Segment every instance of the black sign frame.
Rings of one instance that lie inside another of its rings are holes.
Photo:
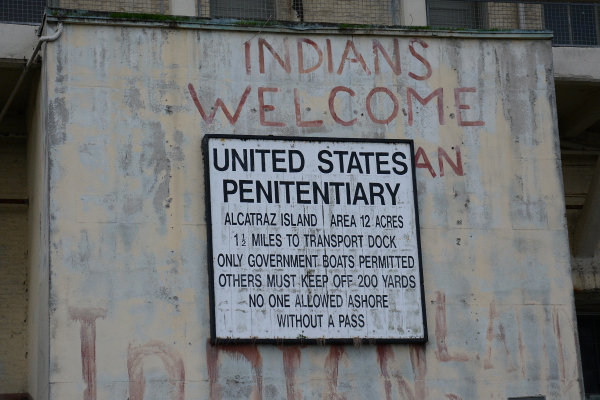
[[[428,335],[424,281],[420,229],[415,159],[414,140],[410,139],[387,139],[320,137],[304,137],[263,135],[206,134],[202,140],[202,150],[204,170],[205,214],[207,230],[207,259],[209,286],[210,320],[210,341],[212,345],[233,344],[316,344],[320,345],[337,344],[411,344],[428,342]],[[409,145],[411,153],[411,161],[414,203],[416,237],[419,264],[423,334],[423,338],[345,338],[319,339],[301,338],[297,339],[231,338],[218,338],[216,334],[216,325],[213,248],[212,231],[212,217],[210,175],[210,160],[209,139],[262,140],[294,141],[313,142],[348,142],[359,143],[363,142],[378,143],[400,143]]]

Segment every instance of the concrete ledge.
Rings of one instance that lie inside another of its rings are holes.
[[[600,82],[600,47],[553,47],[554,70],[555,80],[568,81]]]
[[[0,36],[2,39],[0,42],[0,59],[26,59],[30,57],[38,40],[36,33],[37,27],[30,25],[6,24],[0,24]]]
[[[76,24],[95,24],[113,26],[139,26],[174,29],[179,28],[280,33],[295,32],[304,32],[312,34],[369,35],[392,36],[473,38],[478,39],[484,38],[526,40],[547,40],[553,38],[553,33],[549,31],[542,31],[508,30],[504,31],[484,30],[446,30],[426,27],[396,26],[391,27],[376,25],[369,26],[363,25],[350,25],[327,23],[306,23],[262,21],[249,21],[230,19],[212,19],[196,17],[168,15],[103,12],[60,9],[49,8],[46,21]]]

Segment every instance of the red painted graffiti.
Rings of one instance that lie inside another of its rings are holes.
[[[512,361],[510,351],[507,343],[507,339],[504,326],[499,320],[497,324],[498,328],[498,334],[495,333],[496,320],[499,318],[499,314],[497,310],[495,300],[490,304],[489,319],[488,326],[486,335],[487,347],[486,355],[484,359],[484,369],[489,369],[493,368],[492,357],[493,343],[495,339],[499,340],[503,345],[508,362],[507,372],[512,372],[516,370],[516,367]]]
[[[69,312],[70,318],[81,323],[80,331],[81,347],[82,371],[83,379],[86,384],[86,388],[84,391],[84,400],[96,400],[97,396],[97,389],[96,385],[97,381],[96,358],[96,320],[99,318],[106,318],[107,310],[100,308],[84,308],[70,307]]]
[[[284,127],[285,123],[281,122],[269,121],[266,118],[265,112],[270,111],[274,111],[276,107],[270,104],[265,104],[264,93],[267,92],[277,93],[280,90],[278,88],[264,87],[259,87],[258,90],[259,112],[260,118],[260,123],[262,126],[279,127]]]
[[[366,108],[369,118],[374,122],[380,124],[387,124],[397,117],[399,110],[399,105],[398,100],[394,94],[388,89],[383,87],[377,87],[370,91],[366,98]],[[381,119],[377,118],[372,111],[372,107],[371,103],[373,95],[377,93],[384,93],[392,100],[393,104],[393,110],[391,114],[387,118]]]
[[[398,38],[391,38],[382,43],[383,39],[373,39],[365,50],[363,42],[348,40],[336,49],[329,38],[324,42],[307,38],[296,38],[297,72],[299,76],[323,69],[323,73],[342,75],[359,72],[365,75],[381,75],[384,69],[399,77],[402,73],[400,43]],[[400,85],[407,88],[406,96],[390,86],[381,86],[373,88],[364,98],[364,93],[352,102],[363,105],[369,119],[374,123],[386,125],[398,119],[399,110],[404,99],[407,110],[407,125],[412,126],[415,122],[413,103],[414,98],[424,108],[436,98],[438,125],[444,125],[444,88],[438,88],[422,97],[415,88]],[[258,37],[255,43],[254,38],[243,42],[243,67],[247,76],[257,72],[252,63],[258,63],[259,74],[291,73],[296,67],[292,65],[289,39],[285,37],[276,43],[270,42],[265,37]],[[319,120],[304,120],[300,114],[301,101],[299,88],[281,87],[258,87],[259,114],[261,126],[284,127],[287,123],[276,120],[286,117],[292,105],[290,89],[294,89],[293,105],[296,112],[296,126],[308,128],[321,126],[327,122]],[[408,41],[405,51],[415,72],[409,71],[407,77],[419,81],[425,81],[433,75],[433,69],[426,57],[428,45],[423,39],[415,38]],[[232,126],[237,122],[252,89],[249,85],[243,93],[234,113],[230,112],[221,98],[217,98],[210,114],[206,112],[193,85],[189,83],[188,89],[192,99],[202,118],[208,124],[212,123],[220,108]],[[467,111],[472,109],[466,94],[473,96],[477,91],[475,87],[459,87],[448,90],[454,93],[454,104],[456,111],[456,119],[458,126],[472,127],[485,126],[483,121],[468,119]],[[343,126],[353,126],[359,119],[347,120],[340,118],[334,102],[337,93],[343,91],[353,97],[357,94],[350,88],[345,86],[336,86],[329,92],[329,110],[334,122]],[[381,100],[393,104],[393,109],[387,116],[375,115],[371,102],[377,93],[385,94],[390,100]],[[275,103],[279,111],[267,119],[264,111],[275,111]],[[270,102],[265,102],[264,92],[272,93],[269,98]],[[317,103],[308,98],[304,103]],[[282,96],[287,96],[287,101],[282,101]],[[347,110],[356,114],[359,110]],[[277,79],[270,79],[272,83]]]
[[[357,118],[347,121],[340,119],[335,109],[335,98],[338,92],[344,92],[348,93],[351,97],[355,97],[355,93],[352,89],[342,86],[336,86],[331,92],[328,100],[329,110],[331,115],[335,122],[343,126],[350,126],[355,124],[358,120]]]
[[[413,88],[409,87],[407,90],[408,119],[408,125],[412,126],[414,122],[414,118],[412,100],[413,97],[423,106],[427,105],[434,97],[437,97],[437,107],[438,119],[439,125],[444,125],[443,104],[443,88],[439,88],[435,90],[426,97],[422,98]]]
[[[221,398],[221,389],[218,383],[218,379],[219,373],[218,369],[219,355],[222,352],[232,355],[235,359],[245,359],[251,366],[255,381],[251,396],[251,400],[262,400],[263,396],[263,379],[262,370],[263,362],[261,354],[256,345],[227,345],[225,346],[213,345],[207,340],[206,351],[207,362],[209,377],[210,400],[216,400]]]
[[[298,70],[300,74],[304,74],[312,72],[318,69],[322,65],[323,59],[323,52],[319,47],[312,39],[302,38],[297,40],[298,64]],[[318,56],[318,61],[313,66],[306,68],[304,61],[304,56],[303,43],[308,44],[311,48],[317,52]]]
[[[562,393],[566,395],[570,389],[579,385],[577,366],[574,366],[571,371],[567,371],[565,360],[563,342],[564,340],[561,328],[561,319],[560,314],[565,314],[564,318],[570,326],[567,331],[575,332],[576,330],[571,320],[564,310],[553,306],[552,313],[553,328],[555,336],[557,348],[559,373],[562,387]]]
[[[301,111],[301,103],[299,94],[298,89],[294,88],[294,100],[296,119],[296,125],[299,127],[318,127],[323,125],[323,120],[304,121],[302,120]]]
[[[265,74],[265,62],[264,49],[266,48],[287,74],[291,73],[291,66],[289,49],[287,37],[283,39],[284,55],[283,59],[264,38],[258,38],[259,58],[259,68],[261,74]]]
[[[477,121],[467,121],[463,119],[462,115],[461,110],[469,110],[471,106],[461,103],[460,96],[461,93],[476,93],[476,87],[462,87],[460,88],[455,88],[454,91],[455,102],[456,112],[457,121],[459,126],[484,126],[485,124],[484,122],[479,120]]]
[[[435,323],[436,321],[435,332],[437,348],[435,352],[437,359],[442,362],[456,361],[461,362],[465,362],[469,360],[469,358],[466,354],[454,353],[449,353],[446,341],[448,329],[447,327],[446,312],[445,293],[438,291],[436,294],[436,308]]]
[[[286,97],[282,99],[282,92],[287,92],[278,87],[258,87],[258,98],[260,125],[270,127],[286,127],[286,122],[272,120],[277,116],[284,118],[287,114],[284,110],[289,110],[293,103],[296,119],[296,127],[318,127],[326,123],[322,120],[305,121],[301,116],[301,104],[315,102],[307,95],[308,99],[302,100],[303,96],[298,88],[293,88],[293,99],[286,101]],[[370,121],[382,125],[387,125],[398,119],[400,104],[399,95],[386,87],[379,86],[371,89],[364,99],[353,99],[354,104],[363,104]],[[220,108],[231,125],[235,125],[241,114],[252,90],[251,86],[247,87],[243,93],[233,114],[230,111],[221,98],[217,98],[209,115],[205,110],[193,84],[189,83],[188,90],[193,102],[205,123],[211,125]],[[406,93],[407,123],[409,127],[415,124],[413,98],[425,108],[436,97],[437,122],[440,126],[445,124],[443,111],[444,105],[444,90],[440,87],[423,98],[413,87],[408,87]],[[340,110],[336,106],[336,97],[339,92],[346,92],[351,98],[356,98],[356,92],[347,86],[336,86],[329,92],[328,101],[328,108],[334,123],[344,126],[350,126],[358,122],[358,117],[349,120],[345,120],[339,117]],[[373,97],[379,93],[386,96],[378,96],[379,102],[392,104],[392,111],[386,116],[377,116],[373,109]],[[483,126],[483,122],[476,124],[457,118],[459,126]],[[459,109],[470,109],[470,105],[458,104]],[[274,116],[267,120],[265,112],[271,112]],[[265,98],[265,93],[269,93],[269,102]],[[349,109],[353,112],[357,114],[358,110]],[[455,101],[459,101],[458,96]]]
[[[341,75],[345,70],[350,72],[351,68],[346,68],[346,64],[356,64],[367,75],[372,75],[370,64],[377,75],[382,73],[381,60],[380,55],[382,57],[395,75],[399,76],[402,72],[400,62],[401,57],[400,44],[397,38],[390,40],[392,47],[391,51],[377,39],[373,40],[371,45],[373,58],[367,61],[363,55],[369,54],[366,50],[357,48],[358,43],[353,40],[347,40],[338,59],[334,60],[334,47],[330,39],[325,39],[325,56],[324,60],[323,43],[307,38],[297,38],[296,46],[299,74],[306,74],[317,70],[323,66],[325,59],[327,72],[331,74],[335,73]],[[287,37],[277,44],[270,43],[264,37],[258,37],[258,61],[260,74],[267,74],[267,64],[265,48],[276,63],[275,68],[288,74],[292,73],[289,41]],[[432,75],[433,71],[431,66],[426,57],[415,49],[415,44],[420,45],[424,50],[430,46],[422,39],[411,39],[408,44],[407,48],[409,56],[422,64],[426,72],[422,75],[411,72],[407,73],[409,77],[416,80],[426,80]],[[252,39],[244,42],[245,64],[247,75],[252,74]],[[317,55],[317,61],[311,66],[305,66],[305,53],[307,49]]]
[[[359,64],[367,75],[371,75],[371,72],[367,66],[362,55],[357,50],[353,41],[351,40],[347,40],[346,44],[337,72],[338,76],[342,74],[346,62],[356,63]],[[348,57],[351,49],[354,57]]]
[[[399,43],[397,38],[393,38],[393,52],[394,62],[391,58],[385,48],[377,39],[373,39],[374,66],[376,76],[381,73],[380,61],[379,58],[379,53],[381,53],[394,73],[397,75],[401,74]]]
[[[128,348],[127,366],[129,377],[129,400],[144,400],[146,378],[144,377],[143,360],[150,356],[158,356],[162,361],[168,376],[168,379],[171,386],[170,397],[171,400],[184,400],[185,396],[185,370],[183,360],[178,351],[172,347],[161,341],[154,340],[142,345]]]
[[[160,357],[168,376],[168,381],[171,385],[170,400],[184,400],[186,375],[183,359],[176,349],[162,341],[154,340],[139,346],[130,345],[127,351],[127,366],[129,381],[129,399],[134,400],[143,400],[145,393],[144,361],[151,356]],[[410,380],[403,376],[400,365],[396,363],[393,345],[377,345],[376,350],[377,361],[383,381],[386,400],[397,399],[394,389],[403,400],[420,400],[428,398],[428,390],[426,382],[427,368],[424,345],[408,345],[412,376]],[[207,340],[206,349],[206,360],[209,384],[209,399],[214,400],[223,398],[219,381],[219,358],[222,352],[238,360],[244,360],[249,363],[254,379],[251,395],[251,400],[263,400],[263,358],[257,345],[212,345]],[[86,386],[83,395],[84,400],[97,400],[96,342],[96,320],[107,316],[107,310],[100,308],[82,308],[70,307],[68,311],[71,320],[80,322],[82,374]],[[578,377],[577,364],[568,368],[565,354],[564,341],[574,340],[570,337],[564,338],[564,332],[575,332],[573,322],[567,312],[557,306],[550,308],[554,343],[543,343],[544,354],[548,358],[548,346],[556,346],[556,359],[548,360],[546,364],[557,370],[563,395],[578,391]],[[502,342],[508,373],[518,370],[511,354],[505,329],[498,310],[494,300],[489,306],[489,320],[485,336],[487,343],[483,364],[485,370],[495,368],[492,359],[497,361],[503,358],[494,356],[494,342]],[[438,361],[443,362],[479,361],[479,355],[470,357],[465,354],[449,351],[447,341],[446,297],[444,292],[437,291],[435,303],[435,326],[436,348],[434,352]],[[329,400],[343,400],[348,396],[339,389],[340,376],[339,369],[341,360],[346,354],[345,346],[330,346],[323,367],[326,382],[322,398]],[[281,352],[287,399],[299,400],[305,397],[297,381],[297,375],[302,359],[302,346],[279,346]],[[520,375],[525,380],[525,347],[523,343],[521,321],[517,315],[516,323],[518,334],[517,338],[519,351]],[[463,400],[460,396],[450,393],[443,396],[450,400]],[[570,324],[565,330],[565,324]]]
[[[461,152],[460,148],[457,144],[453,149],[456,155],[456,162],[453,161],[446,151],[442,147],[438,147],[437,154],[440,178],[445,175],[444,164],[444,159],[457,176],[464,176]],[[415,168],[427,169],[433,179],[437,176],[436,172],[425,151],[422,147],[419,147],[415,154]]]
[[[417,52],[414,47],[414,43],[418,43],[422,47],[425,49],[429,47],[427,43],[424,40],[415,38],[417,39],[412,39],[409,43],[409,50],[412,56],[413,56],[418,60],[425,66],[426,70],[425,75],[420,76],[413,73],[409,71],[409,77],[418,80],[425,80],[431,77],[433,71],[429,62],[425,59],[426,58]]]
[[[193,85],[190,83],[188,87],[189,92],[196,107],[201,115],[202,119],[208,124],[211,124],[213,121],[219,108],[221,108],[227,119],[231,125],[235,124],[239,118],[244,105],[251,91],[251,87],[249,85],[243,93],[237,108],[233,116],[231,114],[221,98],[217,98],[215,104],[212,108],[211,114],[207,115],[199,100],[198,96]]]

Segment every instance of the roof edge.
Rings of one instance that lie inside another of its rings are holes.
[[[552,31],[522,30],[479,30],[465,29],[456,30],[425,27],[369,25],[360,25],[321,23],[304,23],[242,20],[228,19],[215,19],[172,15],[90,11],[54,8],[46,8],[47,22],[59,22],[75,24],[84,24],[130,26],[136,26],[177,29],[199,29],[260,32],[283,33],[295,33],[357,35],[445,37],[470,38],[517,39],[529,40],[542,39],[551,39],[553,35]]]

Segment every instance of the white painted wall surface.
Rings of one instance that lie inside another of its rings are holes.
[[[596,82],[600,81],[600,48],[594,47],[552,47],[554,63],[554,74],[557,80],[569,80],[587,82]]]
[[[581,399],[568,245],[560,173],[558,138],[553,109],[550,41],[497,39],[414,37],[408,31],[392,36],[280,34],[264,32],[87,25],[66,24],[62,38],[49,46],[46,63],[50,194],[50,378],[52,399],[70,399],[325,398],[485,399],[543,395],[552,400]],[[414,139],[416,143],[417,175],[429,341],[426,345],[299,346],[209,345],[209,313],[203,169],[200,140],[206,133]],[[391,66],[378,49],[379,68],[373,51],[374,39],[387,51]],[[318,65],[312,72],[302,73],[298,63],[298,42],[303,50],[304,71]],[[281,56],[279,60],[263,44],[263,71],[260,66],[259,40]],[[394,39],[397,39],[401,71],[394,64]],[[217,97],[228,107],[228,116],[215,104]],[[423,98],[436,93],[424,107],[414,94]]]
[[[4,24],[0,23],[0,36],[2,39],[0,42],[0,59],[23,59],[27,60],[31,55],[38,40],[36,33],[38,26],[13,24]]]

